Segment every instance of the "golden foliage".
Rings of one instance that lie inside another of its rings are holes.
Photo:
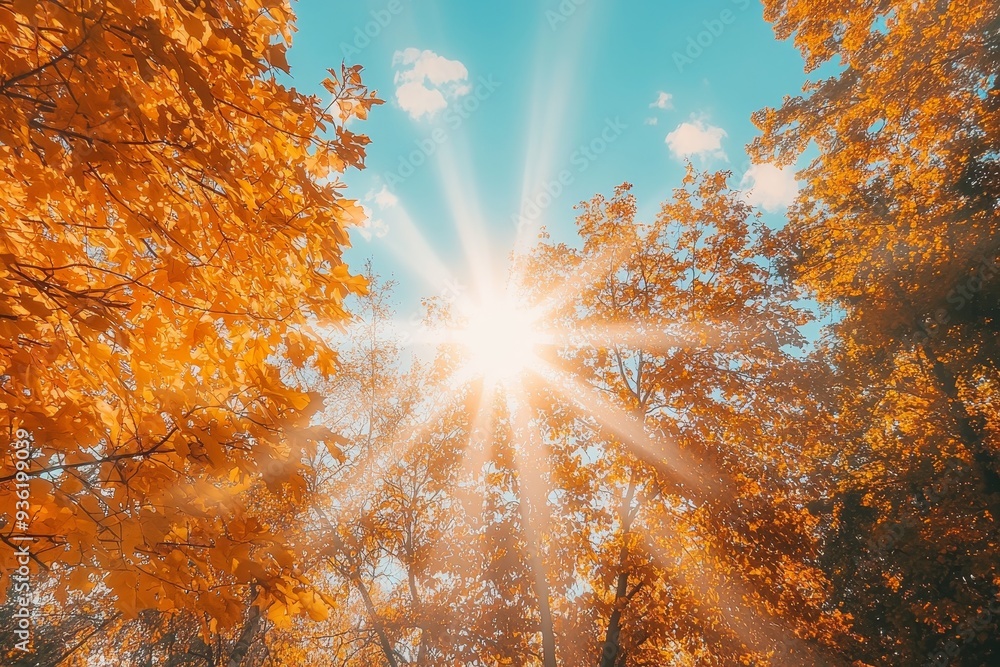
[[[358,66],[331,73],[332,103],[301,94],[280,82],[293,21],[288,1],[190,2],[185,0],[0,2],[0,408],[0,426],[7,435],[24,428],[32,437],[32,551],[43,567],[73,568],[73,585],[87,590],[99,582],[113,591],[118,608],[128,617],[143,609],[202,608],[225,626],[241,619],[247,586],[259,586],[262,604],[314,604],[289,583],[296,555],[277,528],[277,508],[302,501],[308,474],[301,461],[326,434],[304,430],[323,399],[296,389],[287,374],[307,367],[328,375],[337,359],[316,328],[343,320],[343,298],[365,288],[341,261],[347,226],[360,219],[360,206],[338,194],[337,173],[363,165],[366,137],[344,130],[337,101],[351,101],[352,114],[362,116],[378,101],[360,82]],[[12,474],[0,485],[0,503],[14,507]],[[0,548],[0,568],[14,569],[12,550]]]

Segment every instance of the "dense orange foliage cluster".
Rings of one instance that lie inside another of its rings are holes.
[[[334,102],[305,96],[280,83],[292,16],[286,2],[99,1],[95,2],[0,2],[0,429],[8,436],[1,454],[9,462],[14,431],[23,428],[32,438],[30,535],[36,565],[69,577],[67,585],[85,592],[102,583],[123,613],[199,607],[225,625],[239,620],[251,583],[263,599],[284,605],[307,600],[293,573],[297,554],[274,529],[287,505],[301,502],[308,478],[303,462],[324,435],[307,429],[318,400],[294,388],[268,358],[281,354],[289,361],[285,373],[308,367],[329,374],[336,358],[316,329],[344,319],[343,298],[364,289],[364,281],[348,272],[341,259],[346,226],[359,219],[359,206],[338,194],[337,172],[362,165],[366,138],[342,129],[340,107],[362,116],[376,100],[361,87],[357,68],[340,71],[328,83]],[[0,506],[14,508],[14,487],[8,474],[0,487]],[[1,548],[0,569],[17,569],[12,549]],[[11,520],[1,531],[9,538],[15,527]]]

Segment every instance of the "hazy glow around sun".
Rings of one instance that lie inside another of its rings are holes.
[[[521,375],[537,361],[536,350],[542,339],[531,312],[509,297],[485,299],[471,307],[464,308],[464,325],[455,332],[455,338],[467,356],[467,364],[472,375],[486,378],[493,381],[509,380]]]

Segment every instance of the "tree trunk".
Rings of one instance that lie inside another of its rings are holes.
[[[328,531],[335,550],[344,555],[348,562],[346,569],[340,567],[342,573],[348,580],[360,593],[367,613],[389,667],[398,667],[398,663],[390,641],[365,584],[358,573],[358,565],[350,555],[350,551],[337,533],[335,528],[325,516],[320,515]],[[337,567],[331,558],[331,564]]]
[[[540,627],[542,638],[543,667],[556,667],[556,649],[549,597],[549,590],[544,569],[536,539],[532,535],[529,539],[530,561],[533,574],[534,586],[534,591],[538,600]]]
[[[260,622],[260,611],[258,605],[254,604],[250,608],[247,619],[244,624],[242,631],[229,656],[227,667],[241,667],[258,630]]]
[[[603,667],[615,667],[621,649],[619,641],[621,630],[622,609],[627,593],[628,580],[629,576],[627,571],[623,571],[618,575],[614,607],[610,617],[599,665]],[[621,551],[620,563],[623,568],[627,557],[627,550],[624,546]]]
[[[344,555],[347,562],[347,568],[339,567],[332,558],[327,557],[331,565],[339,570],[347,581],[358,590],[365,605],[365,610],[378,638],[379,645],[390,667],[399,667],[395,653],[392,649],[392,644],[379,616],[367,587],[358,572],[358,564],[351,556],[351,551],[337,533],[337,529],[324,513],[320,512],[319,517],[327,531],[333,544],[333,550]]]
[[[383,652],[390,667],[399,667],[393,649],[383,625],[377,613],[366,586],[359,576],[353,576],[354,584],[361,595],[366,609],[379,640]]]
[[[417,622],[417,626],[421,632],[416,661],[417,666],[425,665],[426,660],[426,648],[428,636],[427,630],[424,626],[423,609],[420,599],[412,562],[413,555],[408,548],[407,553],[409,560],[407,564],[408,583],[411,596],[411,609]]]
[[[532,525],[532,505],[521,483],[516,481],[517,487],[516,491],[520,500],[520,509],[523,531],[529,556],[529,565],[532,571],[533,583],[533,590],[536,596],[539,612],[540,631],[542,638],[542,659],[544,667],[557,667],[556,646],[551,611],[549,589],[537,537]]]
[[[622,544],[619,559],[619,573],[616,584],[614,604],[610,617],[600,658],[599,667],[615,667],[621,652],[620,639],[623,608],[627,600],[629,574],[626,568],[628,556],[627,544]],[[635,491],[635,474],[633,473],[621,510],[623,540],[627,539],[631,526],[631,507]]]

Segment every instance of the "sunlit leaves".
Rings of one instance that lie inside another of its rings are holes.
[[[209,612],[220,627],[242,620],[250,585],[258,587],[257,605],[300,609],[314,617],[324,616],[323,604],[299,585],[284,585],[299,556],[276,525],[305,497],[310,472],[303,464],[321,441],[336,456],[336,436],[307,428],[323,400],[300,391],[294,373],[332,373],[336,359],[320,328],[344,319],[343,298],[364,289],[364,281],[348,272],[340,256],[360,207],[339,195],[338,172],[363,165],[365,138],[342,129],[347,116],[363,116],[378,100],[361,85],[358,67],[344,68],[330,83],[332,104],[283,85],[292,16],[288,2],[175,2],[0,3],[0,287],[0,366],[4,433],[23,427],[34,438],[32,532],[38,557],[59,572],[71,567],[73,587],[106,586],[125,618],[145,609],[176,610],[194,605]],[[4,476],[0,499],[13,507],[11,476]],[[12,551],[3,548],[0,563],[13,567]]]
[[[805,154],[812,159],[802,174],[807,182],[781,239],[787,244],[789,275],[830,309],[835,319],[820,353],[832,371],[825,397],[829,438],[815,450],[817,499],[810,505],[825,536],[823,563],[834,581],[834,598],[854,616],[855,641],[844,641],[844,653],[867,662],[905,664],[934,659],[947,630],[960,627],[963,615],[988,603],[996,588],[997,517],[1000,513],[1000,457],[997,450],[997,279],[993,264],[997,255],[998,57],[996,2],[859,2],[765,2],[765,15],[781,38],[793,36],[810,70],[829,62],[844,67],[829,77],[807,85],[802,95],[754,116],[763,134],[751,147],[757,159],[792,163]],[[964,665],[996,660],[996,648],[978,641],[962,649]]]

